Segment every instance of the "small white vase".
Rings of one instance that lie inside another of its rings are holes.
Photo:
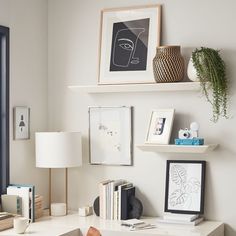
[[[192,57],[191,57],[189,61],[187,69],[187,73],[188,77],[191,81],[198,82],[200,81],[199,77],[197,76],[197,72],[193,64]]]

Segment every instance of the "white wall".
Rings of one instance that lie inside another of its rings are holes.
[[[206,193],[205,217],[211,219],[226,222],[226,236],[232,236],[236,234],[235,209],[235,197],[236,191],[234,181],[236,174],[235,144],[236,134],[234,130],[236,97],[234,91],[236,87],[234,80],[236,76],[236,33],[234,25],[236,4],[234,0],[223,1],[207,0],[193,1],[185,0],[173,1],[169,0],[163,1],[151,0],[147,3],[163,3],[162,44],[178,44],[182,46],[182,51],[187,62],[193,47],[205,46],[222,49],[222,55],[226,63],[230,82],[231,102],[231,120],[220,120],[217,124],[211,123],[211,108],[201,96],[195,92],[149,93],[139,93],[87,95],[76,94],[67,89],[67,84],[96,84],[97,78],[99,31],[100,10],[104,8],[138,5],[147,4],[145,0],[103,0],[99,1],[91,0],[84,1],[80,0],[49,0],[49,125],[52,130],[81,130],[83,134],[84,162],[83,167],[70,170],[70,178],[69,195],[70,207],[75,208],[87,204],[91,205],[98,193],[98,182],[107,178],[124,178],[134,183],[138,189],[137,195],[143,201],[145,214],[154,216],[163,214],[165,176],[165,165],[167,159],[182,159],[207,160]],[[109,106],[124,105],[134,105],[134,166],[128,167],[90,166],[88,162],[88,119],[87,108],[92,105]],[[191,121],[196,120],[201,124],[201,135],[210,143],[219,143],[220,147],[217,151],[204,155],[178,155],[147,153],[138,150],[135,145],[143,142],[151,110],[157,108],[167,108],[172,107],[177,111],[174,130],[188,126]]]
[[[37,169],[35,167],[34,140],[34,132],[48,129],[47,128],[47,70],[47,0],[0,0],[0,25],[4,25],[10,27],[10,179],[11,183],[31,183],[36,185],[36,193],[44,194],[46,202],[48,194],[47,187],[48,177],[47,170]],[[28,140],[13,140],[13,123],[12,110],[14,106],[28,106],[30,109],[30,132],[31,138]]]

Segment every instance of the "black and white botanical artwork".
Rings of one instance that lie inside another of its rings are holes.
[[[150,18],[145,18],[147,19],[142,19],[123,22],[118,22],[113,24],[112,41],[110,65],[110,71],[145,71],[147,66],[148,42],[149,28],[149,24]]]
[[[168,209],[174,210],[191,211],[200,211],[201,205],[201,187],[202,165],[198,163],[197,164],[187,163],[171,163],[169,170],[169,178],[168,201]]]

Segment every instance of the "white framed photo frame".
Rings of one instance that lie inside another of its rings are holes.
[[[152,110],[148,128],[148,129],[145,141],[146,144],[169,144],[173,123],[175,110],[173,109],[160,109],[156,110]]]
[[[146,5],[148,6],[128,7],[124,8],[106,9],[101,12],[100,50],[99,69],[99,75],[98,84],[102,85],[105,84],[156,83],[154,79],[152,61],[156,53],[156,47],[160,45],[161,21],[161,5]]]
[[[26,107],[22,107],[18,106],[20,107],[14,107],[13,110],[13,127],[14,132],[13,136],[15,140],[19,140],[30,139],[30,123],[29,125],[30,119],[30,108]]]
[[[90,160],[90,164],[105,165],[132,165],[132,107],[125,107],[89,107],[89,144]]]

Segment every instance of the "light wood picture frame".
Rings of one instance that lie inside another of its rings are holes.
[[[150,121],[149,122],[148,129],[145,141],[146,144],[169,144],[172,129],[174,117],[175,110],[173,109],[159,109],[157,110],[153,110],[151,113]]]
[[[21,106],[23,107],[18,106],[13,108],[13,120],[14,134],[13,136],[15,140],[26,139],[30,139],[30,108]]]
[[[133,7],[106,9],[101,12],[100,48],[99,59],[99,74],[98,85],[115,84],[122,84],[155,83],[155,78],[154,80],[152,61],[156,53],[156,47],[160,45],[161,21],[161,5],[152,5]]]
[[[89,107],[89,142],[90,164],[103,165],[132,165],[132,150],[133,146],[132,137],[132,107],[120,106],[122,107]]]

